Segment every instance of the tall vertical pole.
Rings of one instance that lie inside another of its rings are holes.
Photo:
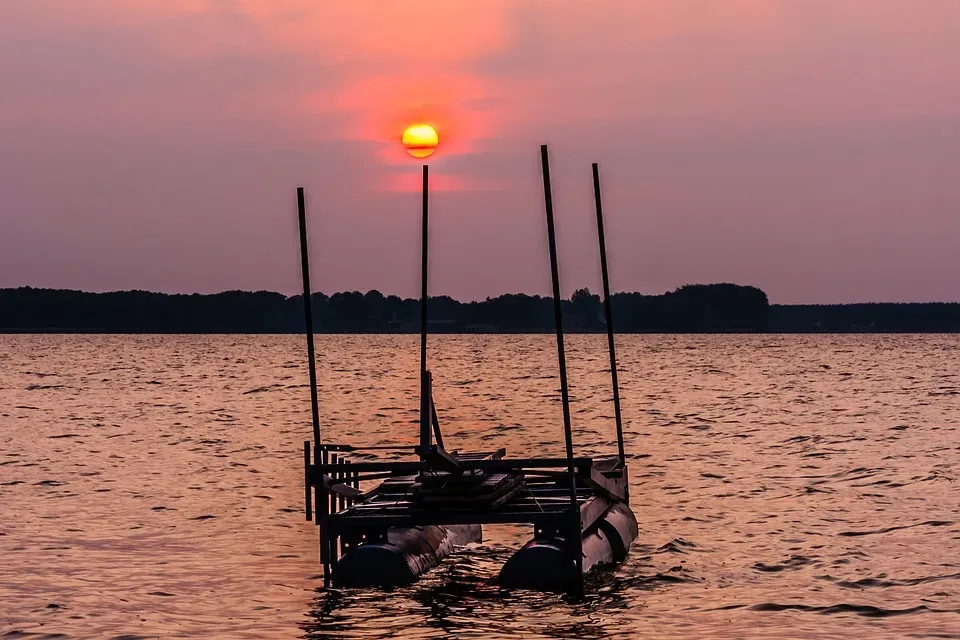
[[[309,266],[304,191],[303,187],[297,187],[300,245],[303,291],[304,317],[307,339],[308,360],[314,444],[313,459],[315,467],[326,463],[326,451],[320,452],[320,431],[312,311],[311,288],[309,279],[310,271]],[[324,572],[324,585],[330,587],[332,577],[331,573],[328,522],[327,494],[320,483],[315,490],[316,503],[314,513],[315,522],[320,526],[319,536],[320,540],[320,557]]]
[[[428,165],[424,164],[422,168],[422,236],[421,259],[421,309],[420,338],[420,366],[421,376],[427,369],[427,329],[428,261]]]
[[[422,222],[421,245],[421,311],[420,334],[420,372],[421,416],[420,440],[421,456],[425,455],[432,443],[432,409],[431,386],[427,369],[427,317],[428,295],[428,239],[429,221],[428,198],[429,168],[425,163],[422,167]]]
[[[616,426],[619,462],[622,467],[625,463],[625,454],[617,367],[611,297],[610,292],[602,208],[602,203],[598,164],[593,162],[592,167],[600,258],[605,312],[611,373]]]
[[[541,159],[552,283],[560,380],[565,443],[570,485],[571,513],[572,520],[570,524],[572,530],[568,543],[576,566],[579,579],[582,579],[582,561],[580,519],[576,485],[576,472],[574,459],[571,422],[562,319],[562,312],[552,195],[550,177],[548,149],[547,145],[541,145]]]
[[[307,340],[308,361],[314,446],[320,446],[320,430],[314,342],[309,262],[308,253],[304,190],[302,186],[297,188],[298,205],[300,246],[303,291],[304,317]]]

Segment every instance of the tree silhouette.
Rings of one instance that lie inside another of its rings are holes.
[[[0,289],[0,331],[103,332],[132,333],[298,333],[302,331],[302,296],[287,297],[279,293],[231,291],[210,295],[174,295],[136,291],[97,293],[24,287],[15,289]],[[960,303],[819,305],[769,305],[766,294],[757,288],[724,283],[707,285],[686,285],[662,295],[615,293],[611,300],[617,332],[799,332],[820,331],[843,332],[960,332]],[[431,297],[428,308],[431,332],[552,332],[555,326],[551,298],[521,294],[507,294],[477,302],[462,303],[447,296]],[[316,331],[326,333],[395,333],[418,332],[420,301],[370,290],[311,295]],[[583,287],[562,303],[565,329],[572,332],[598,332],[606,330],[601,298]]]

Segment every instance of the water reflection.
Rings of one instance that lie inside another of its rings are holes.
[[[960,543],[960,374],[955,372],[960,336],[622,336],[619,340],[632,505],[641,533],[624,567],[591,576],[582,601],[553,594],[502,591],[494,581],[501,565],[530,536],[527,528],[486,528],[483,544],[456,555],[413,587],[391,591],[319,591],[316,531],[302,517],[301,443],[311,432],[302,340],[296,336],[54,336],[0,336],[0,501],[7,516],[0,521],[0,637],[61,634],[65,637],[159,636],[257,638],[417,638],[782,637],[785,628],[798,637],[940,637],[954,633],[960,609],[960,565],[951,551]],[[563,455],[551,336],[441,336],[430,345],[438,411],[450,441],[467,450],[506,446],[509,455]],[[414,441],[417,420],[416,339],[411,336],[322,336],[318,345],[324,435],[356,444]],[[568,346],[576,444],[587,456],[616,450],[603,336],[571,336]]]
[[[423,584],[395,591],[350,591],[320,590],[310,615],[312,622],[304,626],[305,638],[379,637],[427,638],[456,637],[466,634],[484,637],[519,634],[523,637],[582,638],[602,638],[611,636],[602,621],[603,616],[627,605],[625,599],[611,587],[578,599],[563,595],[503,590],[491,579],[479,579],[469,573],[458,575],[444,575]],[[385,598],[390,602],[390,622],[384,625],[383,610]]]

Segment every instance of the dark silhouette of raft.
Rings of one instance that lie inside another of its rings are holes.
[[[321,442],[316,379],[304,192],[298,188],[301,258],[314,439],[304,443],[304,492],[306,517],[319,525],[321,561],[327,586],[350,587],[397,586],[411,583],[459,547],[482,540],[482,524],[521,523],[533,525],[533,537],[505,563],[498,578],[507,587],[581,592],[584,573],[600,564],[622,563],[638,533],[637,521],[629,506],[628,470],[625,456],[598,167],[592,166],[618,448],[617,455],[606,458],[574,457],[548,153],[544,144],[541,155],[553,294],[566,456],[561,458],[508,458],[504,449],[489,452],[469,453],[446,449],[434,405],[431,376],[426,359],[428,282],[428,165],[423,165],[419,445],[412,447],[386,445],[366,447]],[[408,460],[355,461],[350,454],[372,450],[389,450],[409,453]]]

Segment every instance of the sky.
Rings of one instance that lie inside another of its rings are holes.
[[[438,128],[441,146],[431,159],[431,293],[469,300],[511,292],[549,294],[550,282],[538,145],[550,144],[562,290],[601,289],[590,163],[600,163],[612,289],[660,293],[688,283],[730,282],[761,287],[775,304],[877,301],[960,301],[960,4],[950,0],[287,0],[1,0],[0,5],[0,287],[31,286],[105,291],[131,289],[204,293],[236,289],[297,292],[300,286],[295,187],[306,188],[314,290],[361,290],[416,296],[419,284],[420,162],[406,156],[399,139],[405,125],[425,120]]]

